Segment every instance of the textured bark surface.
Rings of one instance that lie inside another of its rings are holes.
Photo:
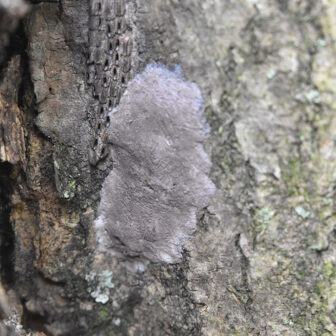
[[[55,336],[70,335],[336,335],[336,233],[335,229],[336,145],[336,2],[332,0],[277,0],[272,1],[260,0],[130,0],[126,3],[136,50],[134,73],[140,73],[149,62],[159,62],[168,66],[180,65],[188,81],[196,82],[200,86],[205,103],[205,114],[212,131],[206,147],[213,161],[211,177],[218,189],[209,206],[199,213],[198,227],[194,239],[185,243],[182,262],[173,265],[151,264],[144,273],[127,272],[123,261],[100,254],[95,249],[93,230],[102,183],[112,167],[110,156],[93,168],[88,161],[88,152],[95,135],[95,101],[86,82],[89,47],[89,1],[77,0],[32,1],[31,10],[12,36],[2,25],[0,37],[7,35],[8,43],[0,43],[1,80],[0,85],[0,239],[2,281],[11,301],[10,318],[4,322],[5,326],[19,324],[13,334],[24,335],[28,329]]]

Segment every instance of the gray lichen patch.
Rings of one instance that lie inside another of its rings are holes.
[[[98,246],[100,250],[135,261],[131,264],[141,270],[148,261],[172,263],[180,262],[183,243],[189,239],[196,228],[196,212],[207,205],[215,189],[214,185],[207,176],[211,166],[210,160],[203,148],[203,144],[207,137],[202,116],[202,100],[200,91],[196,84],[185,82],[179,72],[173,72],[157,65],[148,65],[144,72],[133,80],[121,100],[119,107],[110,114],[111,123],[108,135],[114,166],[103,185],[98,212],[99,216],[95,223]]]
[[[104,304],[108,302],[109,298],[110,290],[114,288],[114,285],[112,281],[112,272],[107,270],[98,273],[94,272],[90,272],[86,277],[86,279],[89,283],[92,286],[89,289],[90,295],[94,298],[97,303],[101,303]]]

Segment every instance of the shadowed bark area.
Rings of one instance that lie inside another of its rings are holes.
[[[187,81],[194,82],[201,88],[207,122],[212,130],[205,147],[213,162],[210,177],[218,188],[208,207],[199,212],[197,228],[193,238],[184,244],[182,261],[175,264],[151,263],[143,273],[128,272],[123,260],[102,254],[96,248],[93,223],[96,217],[102,183],[113,167],[111,153],[94,166],[89,164],[89,149],[97,135],[97,102],[87,81],[90,48],[89,33],[89,0],[31,1],[30,10],[11,10],[6,0],[0,0],[0,15],[12,23],[7,25],[0,24],[0,258],[2,283],[6,293],[0,292],[0,334],[23,335],[29,330],[41,335],[99,335],[336,335],[336,252],[335,248],[336,114],[336,2],[332,0],[315,1],[211,0],[129,0],[124,3],[127,34],[132,37],[132,74],[138,74],[151,62],[161,63],[171,69],[180,64]],[[12,1],[14,5],[24,6],[22,1]]]

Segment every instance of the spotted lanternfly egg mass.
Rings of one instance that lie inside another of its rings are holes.
[[[207,138],[207,126],[202,118],[203,105],[201,93],[196,84],[185,81],[178,71],[174,72],[155,64],[147,66],[144,72],[128,83],[128,89],[122,97],[118,110],[114,110],[106,121],[110,126],[107,131],[107,140],[110,146],[115,165],[103,183],[98,211],[98,217],[95,221],[95,231],[99,250],[125,260],[131,270],[144,270],[148,262],[161,263],[172,263],[181,262],[182,256],[183,244],[190,239],[196,228],[197,220],[196,215],[197,211],[208,205],[215,188],[208,176],[212,162],[202,146]]]

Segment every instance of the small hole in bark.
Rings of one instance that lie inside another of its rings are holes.
[[[104,71],[107,71],[109,66],[109,63],[107,59],[105,62],[104,69]]]

